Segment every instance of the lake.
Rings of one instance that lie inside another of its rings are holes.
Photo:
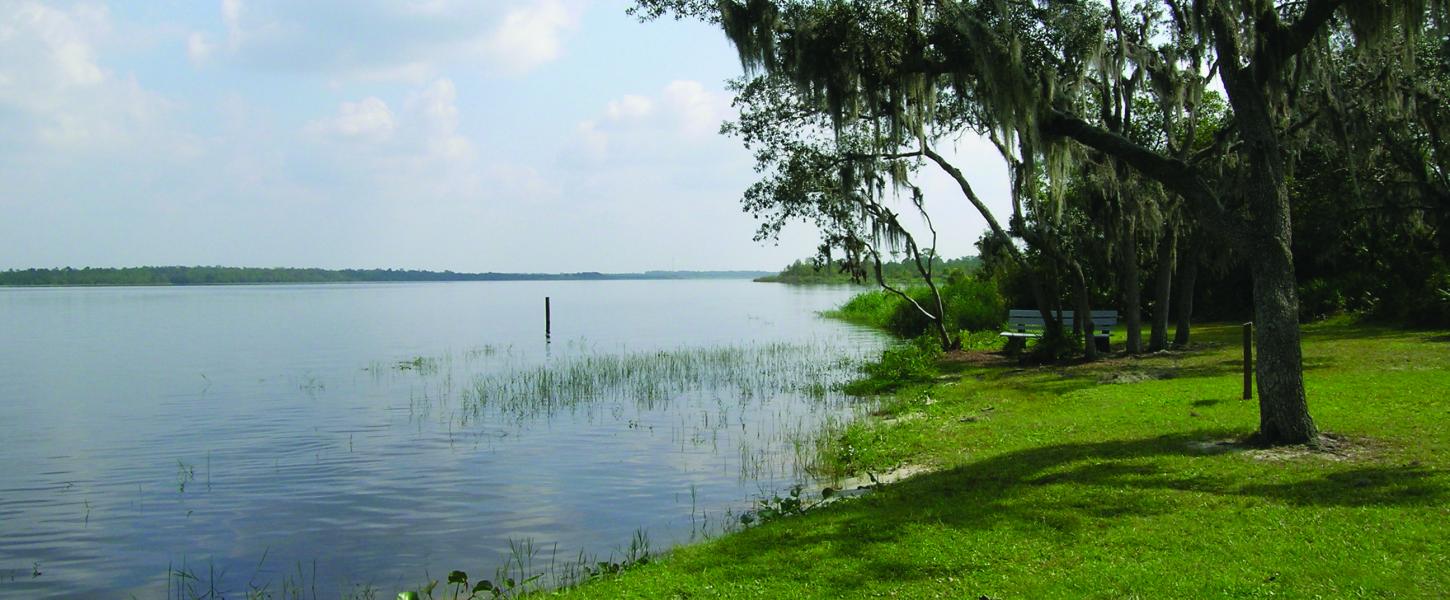
[[[379,590],[382,598],[461,568],[479,580],[507,562],[539,573],[573,560],[621,560],[640,537],[655,551],[726,529],[758,500],[797,485],[821,486],[811,473],[813,440],[870,408],[838,391],[861,358],[878,352],[886,340],[873,332],[816,316],[848,298],[854,290],[718,280],[513,282],[130,288],[0,288],[0,596],[176,597],[176,587],[217,588],[233,596],[261,587],[278,596],[297,587],[328,597]],[[552,339],[545,343],[543,302],[552,298]]]

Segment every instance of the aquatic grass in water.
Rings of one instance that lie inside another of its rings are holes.
[[[795,344],[777,343],[751,347],[736,346],[618,354],[584,354],[529,368],[477,376],[462,392],[462,406],[476,416],[487,408],[501,415],[527,418],[550,415],[556,411],[599,402],[628,400],[641,409],[654,410],[667,406],[670,399],[685,393],[709,390],[717,394],[747,400],[787,393],[822,401],[843,400],[842,386],[856,374],[855,365],[859,357],[840,357],[840,349],[820,344]]]
[[[827,339],[638,351],[602,349],[581,338],[557,342],[539,364],[510,346],[475,345],[462,352],[460,361],[450,353],[373,363],[367,368],[379,382],[378,364],[397,365],[385,379],[404,377],[410,382],[407,411],[420,428],[429,420],[447,429],[451,446],[454,436],[490,447],[513,432],[545,425],[562,414],[600,423],[612,420],[649,434],[663,426],[679,452],[706,451],[724,457],[722,464],[735,472],[739,480],[794,484],[806,479],[834,479],[840,476],[820,454],[844,428],[843,424],[868,411],[870,402],[846,393],[845,384],[859,377],[862,361],[880,350],[877,344],[845,343]],[[661,424],[660,416],[677,421]]]

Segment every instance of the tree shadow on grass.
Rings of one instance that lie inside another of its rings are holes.
[[[1061,368],[1043,368],[1014,373],[997,381],[1007,385],[1019,385],[1025,388],[1058,396],[1083,389],[1107,385],[1130,384],[1154,380],[1231,378],[1236,380],[1242,377],[1242,363],[1239,359],[1188,365],[1175,365],[1145,362],[1137,363],[1098,364],[1088,363],[1095,368],[1087,369]],[[1330,358],[1304,359],[1303,370],[1309,372],[1330,368],[1336,364]],[[1011,377],[1021,377],[1020,382],[1013,382]]]
[[[1213,429],[1141,439],[1047,445],[1002,454],[944,471],[920,475],[883,489],[863,499],[845,503],[806,517],[795,525],[779,524],[746,531],[737,541],[722,548],[729,558],[761,568],[797,555],[826,552],[857,566],[834,582],[842,590],[854,590],[863,577],[893,581],[933,578],[933,565],[902,561],[902,551],[892,544],[929,526],[953,529],[952,539],[969,541],[976,531],[988,539],[1003,528],[1020,531],[1026,540],[1048,536],[1060,543],[1091,543],[1075,536],[1089,536],[1115,519],[1172,515],[1204,505],[1203,495],[1258,499],[1254,502],[1303,507],[1359,507],[1442,506],[1449,498],[1444,477],[1425,467],[1324,463],[1319,470],[1285,469],[1274,463],[1223,463],[1225,459],[1203,449],[1205,441],[1233,437],[1233,431]],[[1183,458],[1204,461],[1202,466],[1183,467]]]
[[[1389,339],[1422,337],[1428,340],[1434,340],[1436,335],[1446,333],[1439,330],[1373,323],[1357,323],[1352,325],[1334,325],[1326,326],[1306,325],[1301,330],[1303,339],[1307,342],[1334,341],[1365,341]]]
[[[1255,473],[1274,469],[1267,465],[1247,476],[1253,480],[1237,481],[1230,475],[1203,475],[1204,469],[1193,469],[1192,474],[1176,472],[1153,459],[1161,457],[1203,457],[1215,453],[1202,450],[1204,441],[1234,437],[1235,432],[1227,430],[1202,430],[1141,439],[1082,443],[1055,444],[1006,453],[946,471],[915,478],[902,485],[899,492],[909,497],[929,492],[934,487],[950,489],[973,483],[997,486],[1009,495],[999,498],[1010,502],[1010,494],[1028,486],[1059,483],[1117,489],[1160,489],[1198,492],[1230,496],[1254,496],[1301,505],[1334,506],[1379,506],[1419,504],[1448,498],[1445,483],[1432,478],[1432,470],[1417,466],[1360,465],[1351,468],[1325,463],[1320,475],[1283,483],[1266,484]]]
[[[1185,366],[1160,368],[1171,378],[1207,378],[1234,375],[1242,375],[1243,369],[1243,363],[1240,358],[1231,359]],[[1303,359],[1303,370],[1307,372],[1320,370],[1335,366],[1336,361],[1327,357],[1307,357]]]

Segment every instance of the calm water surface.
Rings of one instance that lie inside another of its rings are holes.
[[[388,594],[459,569],[487,575],[510,555],[510,542],[532,541],[539,563],[617,554],[642,530],[656,550],[718,528],[759,497],[809,479],[802,471],[811,436],[864,410],[832,386],[851,376],[852,360],[877,351],[884,340],[871,332],[816,317],[816,312],[842,303],[853,291],[731,281],[622,281],[614,282],[517,282],[155,288],[0,289],[0,597],[165,596],[169,567],[183,566],[235,595],[249,587],[301,582],[326,597],[372,585]],[[553,343],[543,342],[543,296],[553,298]]]

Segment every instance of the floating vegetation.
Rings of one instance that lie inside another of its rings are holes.
[[[178,493],[184,493],[187,484],[195,480],[195,466],[177,459],[177,470],[176,477],[177,481]]]
[[[511,354],[513,350],[512,345],[501,347],[486,344],[484,345],[475,347],[465,351],[464,356],[465,360],[472,361],[476,361],[494,356],[500,353]]]
[[[439,359],[431,357],[418,356],[407,360],[399,361],[395,364],[394,368],[400,371],[414,371],[421,375],[431,375],[439,371]]]
[[[319,378],[309,373],[304,375],[303,379],[298,385],[298,389],[306,394],[311,398],[316,399],[317,395],[326,389],[325,385]]]
[[[434,579],[416,589],[397,594],[398,600],[421,600],[447,598],[477,600],[487,598],[517,598],[548,590],[575,587],[591,581],[619,574],[632,567],[648,564],[657,555],[652,551],[648,535],[637,528],[628,546],[602,560],[597,556],[580,551],[574,559],[558,561],[556,545],[546,566],[535,566],[540,554],[532,539],[509,540],[509,553],[503,564],[496,568],[491,579],[471,580],[467,571],[455,570],[450,572],[445,582]]]

